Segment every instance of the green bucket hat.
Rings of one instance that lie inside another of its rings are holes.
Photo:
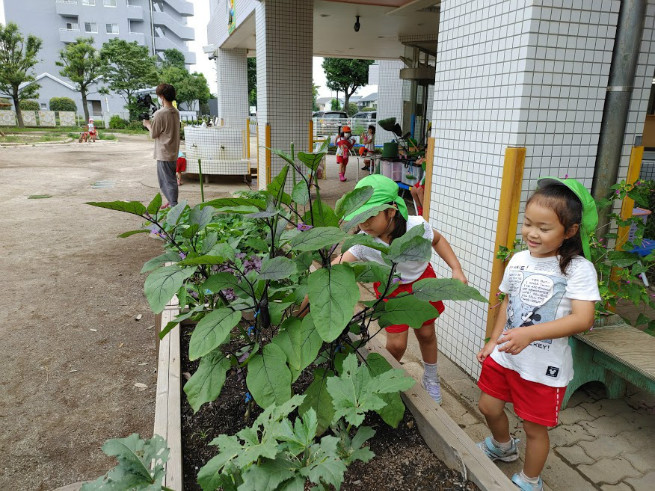
[[[392,203],[396,203],[398,210],[407,221],[408,215],[407,207],[403,198],[398,195],[399,189],[397,183],[391,179],[385,176],[377,174],[372,174],[362,179],[356,184],[355,189],[361,188],[367,186],[373,187],[373,194],[366,203],[346,216],[344,220],[348,221],[360,214],[374,207],[385,204]]]
[[[570,178],[562,179],[554,177],[543,177],[538,180],[538,187],[541,188],[551,185],[563,185],[570,189],[578,198],[582,205],[582,218],[580,226],[580,234],[584,255],[587,259],[591,260],[589,241],[589,237],[595,230],[598,224],[598,215],[595,201],[589,192],[579,181]]]

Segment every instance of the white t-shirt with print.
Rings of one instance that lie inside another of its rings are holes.
[[[599,301],[600,297],[596,271],[592,263],[583,257],[575,256],[568,265],[565,276],[561,273],[558,256],[543,258],[532,257],[529,251],[521,251],[513,256],[506,268],[500,287],[501,291],[508,294],[507,321],[503,331],[543,323],[561,318],[571,313],[571,300]],[[567,337],[561,338],[535,341],[518,354],[514,355],[499,351],[497,346],[490,356],[501,366],[518,372],[523,379],[554,387],[565,387],[573,377],[572,356]]]
[[[420,262],[413,261],[397,264],[396,271],[400,276],[402,284],[414,282],[420,277],[428,266],[429,262]],[[347,250],[352,254],[360,261],[373,261],[381,264],[385,264],[380,251],[361,245],[356,245]],[[407,232],[414,227],[420,225],[424,227],[423,237],[431,242],[434,236],[432,227],[425,220],[422,216],[408,216],[407,225]],[[382,244],[388,245],[376,236],[373,240]]]

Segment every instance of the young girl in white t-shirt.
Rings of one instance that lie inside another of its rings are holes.
[[[527,202],[521,236],[529,249],[515,254],[507,265],[499,290],[506,295],[499,309],[499,314],[489,340],[476,357],[483,367],[478,384],[482,392],[478,405],[493,434],[477,445],[493,460],[513,461],[518,458],[517,440],[510,436],[508,419],[504,411],[505,402],[512,402],[516,413],[522,420],[527,439],[524,468],[511,479],[521,490],[543,490],[543,482],[540,476],[550,449],[547,428],[556,425],[567,385],[573,377],[572,358],[567,337],[584,331],[593,326],[595,305],[600,299],[595,268],[592,263],[580,255],[590,256],[588,236],[595,230],[598,219],[594,200],[582,184],[573,179],[544,178],[539,180],[539,188]]]
[[[420,216],[409,216],[404,199],[399,196],[397,183],[385,176],[374,174],[361,179],[355,187],[372,186],[375,192],[365,204],[344,218],[347,220],[375,206],[392,203],[393,208],[389,208],[359,224],[361,231],[380,243],[388,245],[414,227],[421,225],[424,229],[423,237],[431,242],[433,249],[448,265],[452,271],[452,278],[468,283],[459,261],[447,240]],[[442,400],[440,384],[437,372],[437,343],[434,319],[429,319],[418,329],[414,329],[421,351],[424,367],[423,385],[433,399],[440,404]],[[387,296],[393,297],[402,292],[412,292],[412,285],[418,280],[436,277],[430,262],[406,262],[397,264],[396,272],[400,275],[400,286]],[[387,349],[399,362],[407,347],[409,326],[404,324],[386,327]],[[380,251],[361,245],[355,245],[335,259],[333,263],[364,261],[373,261],[385,265]],[[430,302],[441,313],[444,309],[443,302]],[[375,282],[374,287],[377,297],[381,297],[380,284]]]

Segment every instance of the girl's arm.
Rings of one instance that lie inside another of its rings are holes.
[[[461,265],[448,241],[438,232],[433,229],[433,235],[432,246],[434,250],[448,265],[451,269],[453,278],[461,281],[465,284],[469,283],[463,272]]]
[[[518,354],[527,346],[534,341],[567,337],[584,331],[590,328],[594,322],[595,301],[571,300],[572,308],[571,314],[552,321],[530,326],[526,326],[509,330],[502,334],[498,340],[498,344],[502,344],[498,351],[504,351],[513,354]]]
[[[508,296],[505,296],[501,304],[496,307],[500,309],[497,316],[493,329],[490,335],[489,340],[477,355],[477,359],[481,363],[491,354],[498,343],[498,340],[502,332],[507,321],[507,312]]]

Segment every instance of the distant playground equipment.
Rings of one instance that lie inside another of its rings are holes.
[[[93,118],[89,120],[86,131],[82,132],[78,140],[78,143],[87,142],[95,142],[98,137],[97,131],[95,127]]]

